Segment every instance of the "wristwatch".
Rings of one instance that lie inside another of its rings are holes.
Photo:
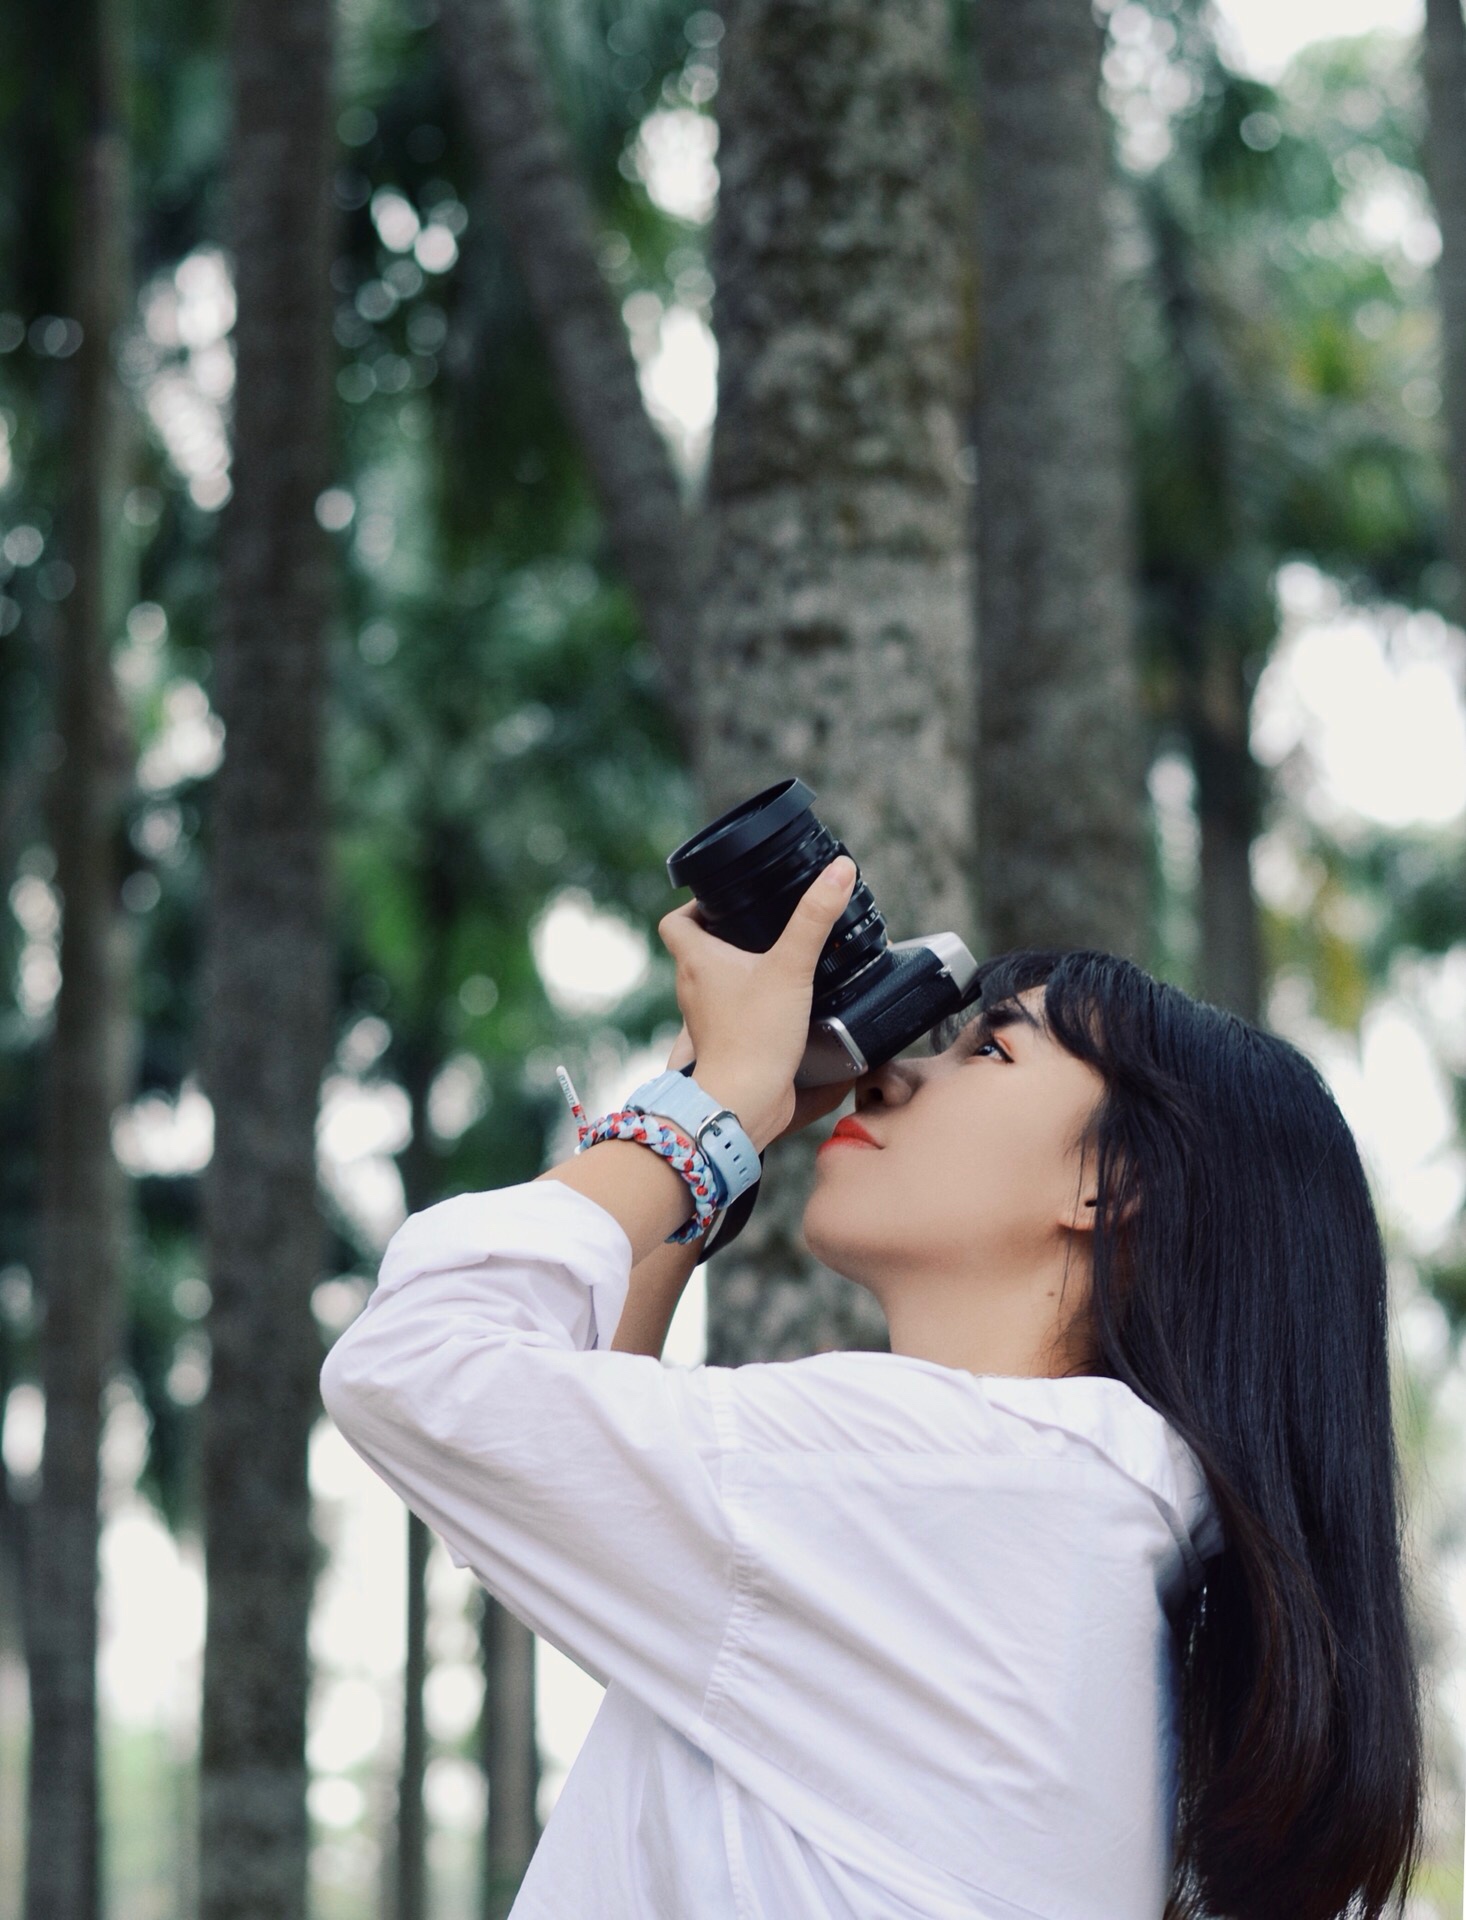
[[[711,1168],[721,1190],[720,1211],[759,1182],[763,1165],[757,1149],[732,1110],[722,1105],[691,1077],[691,1063],[686,1068],[668,1069],[634,1089],[622,1105],[665,1117],[687,1132]],[[710,1231],[716,1235],[719,1222]]]
[[[714,1215],[713,1220],[701,1241],[701,1258],[704,1263],[730,1246],[746,1223],[762,1190],[761,1181],[750,1188],[736,1201]]]

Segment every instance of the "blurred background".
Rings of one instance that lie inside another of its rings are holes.
[[[1458,0],[1016,0],[283,0],[54,0],[0,11],[0,841],[6,888],[0,1066],[0,1920],[317,1915],[318,1920],[499,1920],[598,1704],[598,1686],[502,1612],[354,1455],[320,1410],[316,1375],[405,1213],[453,1192],[525,1181],[573,1148],[557,1061],[594,1115],[662,1066],[680,1021],[656,922],[673,905],[665,856],[719,811],[794,772],[859,859],[894,939],[951,927],[979,954],[1027,944],[1104,947],[1286,1036],[1321,1065],[1361,1143],[1390,1250],[1392,1362],[1432,1741],[1431,1834],[1410,1920],[1462,1911],[1466,1558],[1466,23]],[[664,1358],[725,1364],[886,1342],[875,1301],[813,1260],[798,1233],[815,1140],[794,1138],[738,1244],[694,1274]]]

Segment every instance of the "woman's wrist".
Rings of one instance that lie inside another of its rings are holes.
[[[668,1240],[669,1235],[693,1217],[693,1195],[682,1175],[665,1157],[642,1144],[626,1139],[607,1139],[593,1144],[535,1178],[559,1180],[592,1198],[619,1221],[630,1243],[633,1268]]]
[[[756,1084],[751,1077],[731,1065],[700,1060],[694,1063],[692,1077],[704,1091],[733,1112],[758,1153],[762,1154],[771,1141],[779,1136],[786,1124],[787,1114],[778,1110],[767,1089]]]

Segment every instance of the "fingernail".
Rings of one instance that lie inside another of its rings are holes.
[[[855,864],[847,855],[837,857],[826,870],[823,876],[824,883],[831,892],[844,889],[852,878],[855,871]]]

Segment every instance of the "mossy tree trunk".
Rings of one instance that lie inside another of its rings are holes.
[[[699,588],[700,789],[707,818],[792,772],[814,786],[820,816],[854,849],[894,938],[950,928],[974,939],[971,891],[974,655],[970,496],[962,447],[970,396],[965,375],[962,147],[948,9],[942,0],[879,8],[866,0],[742,0],[725,7],[718,100],[720,191],[711,247],[720,396],[708,474],[706,563]],[[883,1318],[870,1296],[813,1260],[799,1232],[816,1146],[809,1130],[770,1149],[759,1204],[735,1245],[709,1265],[708,1359],[716,1365],[887,1342]]]

